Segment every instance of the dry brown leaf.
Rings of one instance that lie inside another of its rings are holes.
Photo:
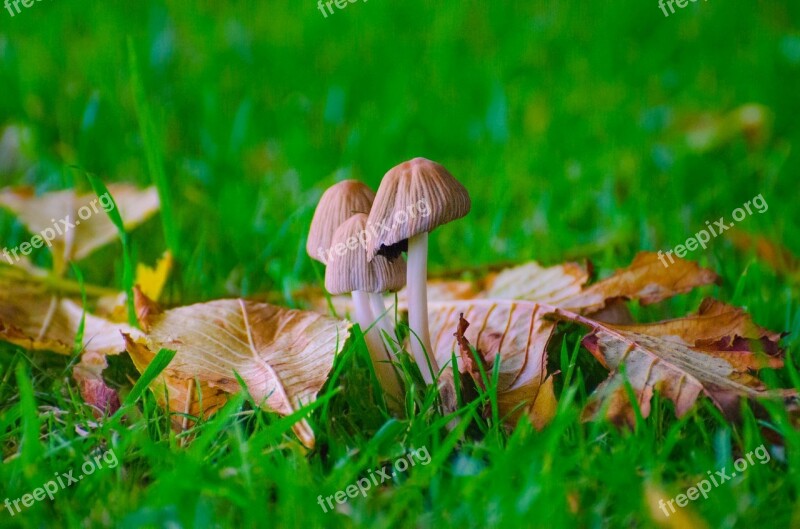
[[[696,287],[713,283],[719,279],[715,273],[692,262],[677,258],[669,267],[664,267],[657,254],[650,252],[640,252],[629,266],[616,272],[611,276],[586,287],[591,274],[591,265],[583,266],[572,262],[545,268],[534,261],[504,270],[488,278],[475,281],[433,280],[428,283],[428,301],[448,301],[478,299],[511,299],[541,302],[586,314],[595,313],[613,305],[619,300],[637,300],[644,305],[656,303],[675,295],[687,292]],[[400,312],[405,311],[404,290],[398,294]],[[613,318],[626,318],[617,305],[613,314]]]
[[[103,206],[111,207],[106,198],[102,203],[94,193],[78,194],[73,189],[47,193],[36,197],[31,188],[6,188],[0,192],[0,205],[13,212],[34,236],[46,233],[51,242],[57,272],[63,268],[63,263],[84,258],[96,249],[118,238],[117,230],[110,220]],[[130,229],[144,222],[159,210],[159,200],[156,189],[152,187],[142,190],[126,184],[111,184],[107,188],[115,201],[126,228]]]
[[[47,351],[70,356],[74,353],[74,342],[85,310],[75,302],[51,294],[32,276],[26,281],[16,279],[12,282],[6,280],[0,281],[0,339],[33,351]],[[122,337],[122,332],[134,334],[138,331],[124,324],[113,323],[86,312],[80,362],[74,367],[73,376],[78,383],[85,401],[102,412],[114,412],[119,403],[116,393],[105,385],[101,373],[107,365],[106,355],[115,355],[125,351],[125,343]]]
[[[521,413],[525,413],[538,425],[544,425],[555,412],[555,397],[546,372],[546,348],[555,327],[555,322],[544,318],[545,311],[537,303],[525,301],[499,300],[474,300],[472,301],[436,302],[429,304],[429,322],[431,330],[432,345],[436,359],[442,366],[450,364],[452,352],[459,350],[458,340],[453,331],[458,331],[461,314],[470,324],[462,336],[480,352],[490,367],[495,363],[498,355],[501,359],[497,393],[500,415],[513,422]],[[461,358],[457,358],[459,372],[469,372],[468,367]]]
[[[648,417],[654,391],[673,401],[678,416],[685,414],[694,404],[701,393],[706,395],[728,416],[737,417],[739,398],[778,398],[779,394],[768,389],[751,371],[764,367],[782,367],[778,345],[780,335],[758,327],[742,310],[714,300],[706,300],[696,315],[652,324],[626,325],[603,324],[574,314],[565,314],[565,318],[590,327],[593,331],[581,342],[612,374],[597,388],[595,401],[589,412],[597,411],[603,401],[608,404],[606,415],[616,422],[635,423],[635,413],[625,391],[624,380],[628,381],[637,397],[637,403],[643,417]],[[772,356],[762,355],[761,350],[771,352]],[[625,369],[624,379],[620,368],[624,363]]]
[[[675,398],[679,414],[689,409],[702,392],[710,396],[725,412],[733,412],[740,397],[772,396],[752,373],[756,368],[780,366],[779,334],[757,327],[743,310],[707,300],[696,315],[649,325],[632,325],[625,301],[636,300],[645,306],[717,281],[717,274],[692,262],[677,259],[666,268],[656,253],[641,252],[630,265],[607,278],[585,287],[591,272],[573,262],[546,268],[532,262],[502,272],[486,280],[474,282],[435,282],[448,287],[430,290],[429,317],[434,353],[441,365],[448,365],[454,352],[461,352],[457,359],[459,373],[469,373],[480,384],[468,345],[473,345],[490,368],[500,356],[498,398],[502,414],[513,420],[522,411],[540,427],[554,413],[556,401],[546,369],[546,350],[558,318],[589,326],[593,331],[583,342],[612,372],[610,379],[599,388],[598,395],[612,397],[610,415],[616,419],[630,419],[632,409],[626,395],[620,391],[618,367],[624,359],[639,391],[640,405],[647,416],[652,390],[659,389],[669,398]],[[476,286],[488,285],[480,295]],[[465,328],[460,315],[470,324]],[[483,295],[490,299],[473,299]]]
[[[675,295],[688,292],[696,287],[713,283],[718,280],[718,276],[710,270],[702,268],[696,263],[676,258],[674,263],[666,268],[656,254],[651,252],[639,252],[630,266],[618,271],[613,275],[590,286],[577,295],[553,304],[583,314],[595,312],[605,308],[609,301],[617,299],[638,300],[640,304],[647,305],[659,302]]]
[[[679,342],[724,358],[742,369],[756,369],[764,367],[779,368],[782,364],[778,343],[783,336],[779,333],[767,330],[755,324],[744,310],[711,298],[704,300],[696,314],[655,324],[627,325],[615,327],[626,331],[644,333]],[[753,362],[757,359],[752,352],[764,352],[758,363]]]
[[[726,412],[734,411],[740,397],[772,396],[750,372],[760,367],[780,367],[779,334],[758,327],[743,310],[711,300],[704,302],[699,312],[689,317],[649,325],[626,325],[608,323],[614,321],[629,322],[629,315],[620,300],[637,300],[644,304],[654,303],[717,280],[715,273],[680,259],[666,269],[655,254],[640,253],[630,266],[595,284],[581,289],[589,275],[575,265],[545,268],[531,264],[500,273],[496,281],[489,286],[487,293],[541,297],[536,302],[495,299],[430,303],[430,321],[434,352],[443,366],[449,361],[453,351],[462,351],[458,364],[459,372],[475,375],[476,368],[463,353],[465,345],[472,344],[490,366],[501,356],[498,396],[503,414],[522,406],[537,425],[543,424],[555,408],[555,398],[546,371],[546,347],[555,329],[555,319],[567,320],[589,326],[593,331],[583,343],[613,373],[599,389],[598,395],[612,397],[610,414],[615,419],[630,419],[632,411],[630,403],[618,383],[621,375],[615,370],[623,361],[628,364],[628,373],[640,395],[640,405],[646,417],[653,390],[658,389],[675,400],[679,414],[685,413],[695,402],[701,392],[705,392]],[[468,329],[459,321],[461,312],[469,323]],[[523,282],[514,289],[514,281]],[[561,285],[562,291],[550,285]]]
[[[535,262],[526,263],[474,281],[435,279],[428,281],[428,302],[439,302],[478,299],[513,299],[546,303],[584,314],[596,313],[611,305],[615,307],[605,316],[613,321],[629,317],[619,306],[618,300],[637,300],[644,305],[656,303],[668,298],[717,281],[718,277],[715,273],[692,262],[677,258],[669,267],[665,267],[655,252],[639,252],[630,266],[616,272],[611,276],[587,287],[591,265],[585,266],[573,263],[544,267]],[[296,293],[296,297],[307,301],[320,313],[329,313],[329,308],[322,290],[309,288]],[[350,297],[334,296],[332,302],[338,314],[348,314],[350,308]],[[401,313],[406,311],[405,290],[398,292],[398,308]],[[394,295],[386,297],[387,304],[394,304]]]
[[[545,268],[535,262],[530,262],[519,266],[502,271],[491,280],[489,286],[481,297],[507,299],[516,299],[541,302],[557,305],[564,301],[581,293],[585,284],[589,281],[590,277],[589,271],[576,263],[567,263]]]
[[[777,341],[780,337],[755,325],[743,311],[714,301],[706,301],[697,315],[648,325],[617,326],[606,324],[554,306],[524,301],[485,300],[431,304],[430,311],[433,346],[438,360],[444,365],[454,350],[459,350],[458,337],[447,333],[447,329],[459,329],[460,312],[471,323],[462,336],[480,351],[490,367],[499,355],[502,359],[498,388],[498,400],[502,414],[513,420],[517,416],[511,411],[523,409],[537,426],[546,423],[554,412],[556,401],[546,371],[547,346],[555,328],[554,318],[587,325],[594,330],[582,343],[613,373],[597,390],[591,411],[597,411],[601,401],[609,403],[607,416],[617,422],[634,422],[634,412],[623,385],[620,364],[625,363],[627,377],[639,399],[638,404],[644,417],[648,417],[654,389],[675,402],[677,415],[682,415],[692,407],[701,393],[706,394],[723,412],[732,417],[736,415],[739,398],[778,397],[783,395],[768,390],[750,371],[764,366],[781,367],[780,358],[761,356],[744,347],[746,343],[778,352]],[[474,370],[462,357],[458,359],[460,372],[473,374]],[[728,344],[737,344],[734,350]]]
[[[164,388],[168,389],[170,409],[195,416],[207,416],[219,409],[231,394],[241,390],[234,373],[238,373],[247,385],[250,395],[265,408],[287,416],[313,401],[327,379],[335,357],[349,337],[349,323],[310,312],[293,310],[267,304],[235,299],[220,300],[163,311],[137,290],[136,308],[145,335],[138,339],[127,337],[127,348],[138,370],[143,371],[161,348],[176,350],[176,356],[152,388],[164,405]],[[315,436],[304,419],[295,425],[295,432],[305,445],[313,446]]]
[[[469,326],[469,322],[460,313],[457,329],[454,335],[458,344],[459,356],[464,367],[464,371],[470,376],[481,389],[486,390],[486,385],[483,376],[488,376],[490,372],[490,365],[483,353],[480,349],[475,349],[474,355],[469,341],[465,336],[465,332]]]

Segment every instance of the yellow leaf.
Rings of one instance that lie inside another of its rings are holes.
[[[168,249],[153,267],[141,263],[137,264],[135,284],[139,287],[141,291],[147,298],[158,301],[171,271],[173,264],[173,258],[171,253]]]
[[[654,522],[664,529],[707,529],[708,526],[704,520],[695,513],[688,507],[676,507],[674,513],[667,503],[670,499],[664,491],[655,485],[647,484],[645,488],[645,497],[650,514]]]

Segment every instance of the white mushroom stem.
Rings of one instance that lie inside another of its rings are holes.
[[[387,341],[395,337],[395,327],[391,320],[390,313],[387,311],[382,294],[378,293],[369,293],[370,303],[373,316],[377,321],[377,325],[380,334],[385,333],[388,337],[383,337]],[[392,351],[391,345],[387,343],[386,346],[387,353],[391,359]]]
[[[370,294],[362,291],[353,291],[351,294],[354,304],[355,319],[364,334],[365,341],[371,358],[376,375],[382,387],[389,398],[389,404],[393,409],[398,403],[403,401],[403,393],[393,366],[378,332],[377,326],[373,324],[375,320],[370,304]]]
[[[431,384],[439,370],[431,345],[428,321],[427,282],[428,233],[424,232],[408,239],[407,283],[409,327],[412,333],[410,339],[412,352],[426,383]]]

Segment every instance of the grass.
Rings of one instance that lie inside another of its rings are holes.
[[[532,259],[547,263],[590,257],[602,275],[627,264],[639,249],[669,249],[760,193],[770,208],[746,218],[740,229],[775,240],[800,255],[798,148],[800,144],[800,5],[775,0],[755,3],[697,2],[665,19],[655,2],[481,3],[359,2],[324,19],[313,2],[146,2],[124,5],[78,0],[70,3],[38,2],[13,18],[0,11],[0,126],[12,124],[24,132],[22,149],[28,162],[16,165],[0,159],[0,184],[32,184],[40,193],[71,186],[89,191],[83,170],[110,181],[156,184],[171,206],[164,215],[129,234],[132,260],[152,263],[169,246],[178,260],[166,301],[178,305],[225,296],[278,299],[287,306],[303,305],[292,293],[302,284],[319,284],[319,272],[304,252],[304,236],[317,198],[327,185],[351,176],[376,187],[388,167],[419,154],[444,163],[469,189],[475,203],[469,216],[432,234],[430,254],[434,273]],[[416,412],[408,421],[393,420],[375,404],[365,350],[346,348],[312,415],[319,446],[307,453],[292,435],[290,421],[255,409],[244,394],[188,434],[176,435],[148,391],[123,416],[99,424],[81,401],[63,358],[0,345],[1,499],[19,497],[69,469],[77,469],[94,450],[113,449],[120,462],[14,516],[0,510],[2,527],[653,527],[645,501],[647,487],[658,487],[670,498],[764,442],[780,440],[768,465],[757,464],[686,508],[712,527],[799,526],[800,435],[780,408],[757,418],[746,409],[740,424],[727,423],[707,402],[678,420],[669,402],[656,401],[651,417],[622,432],[603,422],[580,422],[582,403],[605,374],[587,352],[577,349],[580,331],[569,326],[553,343],[551,368],[571,375],[559,383],[559,410],[553,423],[539,433],[523,422],[509,431],[465,405],[459,412],[463,432],[449,432],[429,393],[416,394]],[[688,257],[720,272],[723,284],[677,298],[659,307],[632,308],[644,320],[688,313],[708,294],[745,307],[760,325],[792,333],[784,341],[796,367],[800,318],[797,278],[777,274],[724,234]],[[705,116],[721,116],[749,102],[769,108],[761,142],[750,143],[739,133],[710,149],[696,150],[687,141],[687,131]],[[324,513],[316,501],[421,446],[430,450],[431,462],[399,475],[390,484],[347,503],[340,514]],[[124,259],[117,243],[76,264],[87,285],[123,286]],[[1,213],[0,232],[4,244],[12,248],[30,237],[10,215]],[[118,358],[107,373],[126,396],[136,371],[126,358]],[[789,368],[774,377],[798,382]],[[44,252],[34,257],[41,267],[52,263]]]

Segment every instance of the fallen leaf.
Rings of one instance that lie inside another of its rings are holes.
[[[138,370],[143,371],[161,348],[176,350],[176,355],[153,389],[156,396],[165,405],[164,388],[168,389],[169,409],[198,417],[210,415],[223,405],[228,395],[242,390],[234,374],[241,376],[254,400],[264,408],[286,416],[313,402],[326,381],[336,355],[348,339],[350,323],[311,312],[292,310],[272,305],[236,299],[217,300],[163,311],[136,289],[136,308],[144,333],[141,338],[126,337],[128,351]],[[304,419],[295,425],[295,432],[306,446],[314,446],[314,434]]]
[[[455,351],[458,372],[472,376],[478,384],[482,383],[469,346],[475,346],[488,372],[499,357],[498,403],[505,418],[512,421],[523,412],[538,426],[545,424],[555,411],[556,403],[552,377],[547,374],[547,347],[559,318],[591,327],[592,332],[582,343],[613,373],[598,389],[593,406],[610,397],[609,415],[617,421],[632,419],[632,408],[621,386],[620,366],[625,363],[646,417],[653,391],[661,390],[667,398],[674,398],[679,415],[686,412],[704,392],[726,413],[735,411],[740,397],[774,397],[752,373],[759,368],[781,366],[780,335],[755,325],[743,310],[712,300],[705,301],[696,315],[657,323],[634,325],[625,301],[636,301],[646,306],[718,281],[717,274],[694,263],[676,258],[667,267],[656,253],[640,252],[630,265],[589,286],[590,268],[571,263],[546,268],[530,262],[473,282],[439,280],[431,283],[440,287],[429,289],[429,320],[434,354],[441,365],[448,365]]]
[[[33,236],[48,240],[53,253],[56,272],[62,271],[66,262],[83,259],[96,249],[118,238],[118,232],[103,207],[112,207],[107,199],[100,200],[94,193],[78,194],[74,189],[52,192],[37,196],[31,188],[6,188],[0,192],[0,205],[15,214]],[[155,187],[140,190],[128,184],[112,184],[107,187],[118,207],[127,230],[144,222],[159,210],[159,199]],[[39,240],[39,246],[49,245]]]
[[[697,263],[675,258],[675,262],[666,267],[655,252],[639,252],[630,266],[618,271],[608,278],[593,284],[578,294],[553,304],[583,314],[599,311],[607,306],[610,301],[618,299],[637,300],[643,305],[654,304],[676,295],[688,292],[697,287],[718,281],[718,276],[710,270],[702,268]]]
[[[84,307],[69,299],[61,298],[48,292],[36,278],[32,276],[25,280],[15,278],[13,282],[0,278],[0,339],[32,351],[50,351],[58,354],[72,356],[75,352],[75,340],[82,318],[85,318],[80,362],[73,368],[73,376],[78,383],[84,400],[102,412],[113,412],[119,403],[115,392],[107,387],[102,377],[102,372],[107,366],[106,356],[118,354],[125,351],[125,343],[121,333],[135,334],[137,331],[124,324],[113,323],[89,313],[84,314]]]
[[[744,310],[711,298],[702,302],[697,314],[653,324],[616,326],[617,328],[662,337],[712,353],[744,368],[755,369],[765,367],[781,368],[782,362],[778,357],[781,351],[778,344],[783,335],[756,325]],[[754,356],[751,352],[765,352],[769,357],[764,356],[759,363],[745,362],[745,357],[752,360]]]
[[[554,414],[556,400],[546,372],[546,349],[555,327],[555,320],[544,319],[545,312],[537,302],[500,300],[473,300],[469,301],[435,302],[429,304],[429,321],[434,355],[441,366],[450,364],[452,352],[459,350],[458,340],[453,332],[458,330],[462,315],[470,324],[463,332],[462,337],[480,351],[487,364],[492,367],[499,357],[500,362],[497,392],[498,405],[501,416],[508,421],[515,421],[520,414],[526,413],[537,426],[546,423]],[[459,372],[468,374],[469,370],[462,357],[457,357]]]
[[[557,305],[562,302],[581,293],[585,284],[589,281],[590,277],[588,270],[575,263],[568,263],[545,268],[535,262],[530,262],[519,266],[502,271],[492,279],[489,286],[482,296],[487,298],[516,299],[542,302]]]
[[[168,249],[157,262],[155,266],[151,267],[145,264],[138,263],[136,267],[135,283],[140,289],[143,295],[152,300],[158,301],[160,298],[173,266],[174,262],[171,252]]]
[[[463,314],[460,314],[455,336],[459,351],[459,355],[464,366],[464,371],[471,376],[474,381],[481,389],[486,390],[486,385],[483,377],[490,375],[490,365],[484,356],[483,352],[479,349],[473,351],[468,340],[464,334],[470,324],[464,319]]]
[[[673,499],[666,494],[664,490],[657,486],[650,483],[645,484],[645,499],[652,519],[661,527],[665,529],[707,529],[708,526],[704,520],[695,513],[690,506],[681,507],[673,500],[671,506],[668,502]]]
[[[608,406],[606,415],[615,422],[635,423],[635,413],[625,389],[624,382],[629,382],[637,398],[637,403],[643,417],[649,416],[652,396],[655,391],[674,402],[677,416],[682,416],[694,405],[700,394],[705,394],[729,417],[737,417],[740,398],[779,398],[782,394],[767,389],[751,372],[764,367],[782,367],[778,345],[779,335],[758,327],[743,311],[714,300],[706,300],[696,315],[657,323],[633,325],[608,325],[573,314],[565,315],[565,319],[588,326],[593,331],[581,342],[612,374],[596,389],[594,401],[588,411],[594,414],[604,403]],[[774,356],[769,357],[759,352],[765,343]],[[624,376],[620,369],[624,363]]]
[[[468,348],[471,343],[490,367],[500,358],[498,400],[502,413],[513,421],[522,409],[536,425],[543,425],[554,412],[556,404],[551,378],[546,372],[548,344],[556,327],[556,318],[590,326],[592,332],[582,343],[613,373],[598,389],[594,406],[605,398],[611,398],[609,414],[614,420],[631,419],[632,409],[621,384],[622,376],[618,368],[624,363],[629,377],[640,398],[639,406],[647,417],[653,391],[657,389],[674,400],[679,414],[685,413],[704,392],[725,412],[734,412],[740,397],[774,397],[751,372],[762,367],[781,366],[780,335],[757,326],[743,310],[712,300],[705,301],[696,315],[660,323],[632,325],[621,300],[637,300],[643,304],[651,304],[717,280],[716,274],[695,264],[678,259],[666,269],[654,253],[640,253],[630,266],[590,286],[584,286],[589,274],[577,265],[545,268],[534,264],[524,265],[499,274],[485,293],[542,298],[537,301],[494,299],[435,302],[428,304],[433,351],[441,365],[447,365],[454,351],[461,352],[457,359],[459,372],[475,376],[479,371]]]

